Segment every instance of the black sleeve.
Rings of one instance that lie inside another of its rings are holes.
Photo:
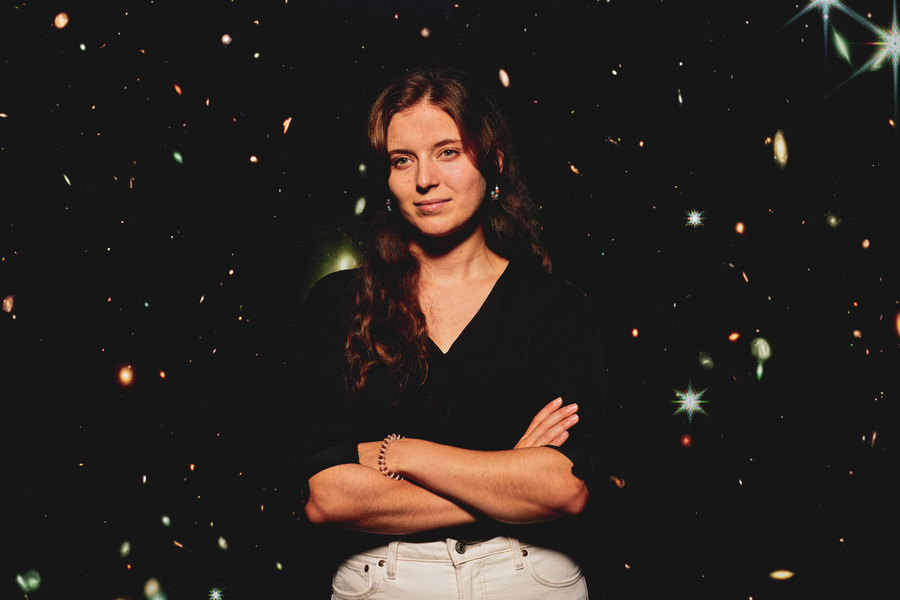
[[[296,350],[293,357],[296,381],[292,383],[299,391],[293,399],[301,405],[296,413],[301,415],[296,427],[291,454],[298,479],[304,488],[309,477],[322,470],[339,464],[358,463],[356,444],[348,413],[350,406],[342,375],[342,352],[345,333],[344,318],[345,309],[351,298],[353,275],[351,271],[342,271],[325,277],[314,286],[301,310],[297,325]]]
[[[549,363],[546,384],[549,398],[561,396],[565,404],[578,403],[579,422],[569,430],[570,436],[562,446],[554,448],[567,456],[573,463],[573,474],[582,479],[591,487],[595,487],[602,470],[600,465],[602,461],[600,437],[605,417],[605,403],[604,366],[599,327],[593,307],[579,290],[573,288],[572,294],[576,296],[565,310],[561,309],[553,331],[548,332],[547,347],[550,352],[546,359]]]

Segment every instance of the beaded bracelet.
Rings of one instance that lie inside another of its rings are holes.
[[[403,436],[392,434],[384,439],[380,448],[378,458],[378,466],[381,473],[388,477],[399,481],[404,478],[388,469],[386,465],[386,454],[388,446],[393,442],[402,438]]]

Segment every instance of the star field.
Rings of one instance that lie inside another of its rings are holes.
[[[290,448],[305,424],[302,366],[292,363],[293,319],[311,284],[329,272],[357,265],[362,220],[385,203],[368,188],[360,137],[369,102],[395,75],[433,61],[471,71],[493,90],[508,115],[555,270],[590,295],[603,326],[609,439],[602,440],[615,485],[596,493],[584,540],[591,597],[647,598],[663,583],[673,596],[697,598],[884,597],[890,571],[888,485],[895,478],[896,374],[900,351],[898,259],[897,12],[892,0],[792,3],[574,1],[550,3],[284,1],[197,3],[127,0],[122,2],[16,3],[0,8],[0,232],[0,292],[7,497],[13,498],[3,598],[186,599],[326,596],[339,533],[326,539],[302,519],[303,485],[290,470]]]

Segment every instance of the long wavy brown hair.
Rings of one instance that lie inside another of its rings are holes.
[[[464,148],[486,180],[488,189],[500,188],[499,198],[495,201],[484,199],[481,209],[485,239],[490,250],[507,259],[526,262],[549,273],[552,264],[540,243],[536,208],[530,199],[511,145],[509,128],[492,95],[465,73],[449,68],[420,68],[397,79],[382,92],[371,108],[367,122],[368,170],[377,197],[391,198],[387,182],[390,171],[387,144],[388,125],[394,115],[424,102],[442,109],[453,118],[460,131]],[[383,400],[392,405],[404,403],[410,390],[422,384],[428,376],[428,342],[426,321],[419,302],[419,263],[408,247],[413,228],[397,213],[380,207],[372,219],[372,237],[357,273],[356,291],[346,343],[346,383],[351,395],[358,396],[365,388],[370,370],[379,363],[386,365],[395,388],[395,396]]]

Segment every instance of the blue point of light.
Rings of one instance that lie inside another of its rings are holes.
[[[686,221],[687,221],[685,227],[690,226],[693,228],[697,228],[703,225],[704,216],[704,211],[693,210],[686,213],[687,214]]]
[[[707,414],[700,405],[707,402],[700,399],[707,390],[695,390],[690,382],[685,390],[673,390],[678,399],[671,402],[680,405],[673,415],[680,413],[686,413],[688,417],[688,422],[690,423],[695,413]]]

